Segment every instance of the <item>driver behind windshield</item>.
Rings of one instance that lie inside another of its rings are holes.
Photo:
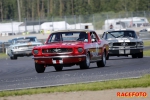
[[[87,34],[85,32],[81,32],[79,35],[79,39],[78,37],[77,41],[85,41],[83,40],[87,39]]]
[[[124,37],[131,37],[135,38],[135,33],[130,31],[125,31],[124,33]]]
[[[136,38],[136,33],[132,31],[115,31],[111,32],[108,32],[106,36],[107,39],[112,38],[118,38],[129,37]]]

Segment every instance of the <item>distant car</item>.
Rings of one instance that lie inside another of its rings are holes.
[[[49,66],[54,66],[55,70],[57,71],[61,71],[65,66],[70,67],[74,65],[79,65],[80,67],[80,69],[86,69],[90,67],[90,63],[95,62],[96,62],[98,67],[104,67],[106,64],[106,58],[108,51],[108,42],[104,40],[101,40],[95,31],[89,30],[66,30],[62,31],[58,31],[51,33],[46,42],[45,45],[42,46],[34,47],[32,52],[34,57],[33,58],[35,62],[35,68],[37,73],[42,73],[44,72],[46,67]]]
[[[109,59],[109,56],[126,56],[131,55],[133,59],[134,58],[143,58],[143,43],[142,39],[139,38],[134,30],[124,29],[126,30],[121,29],[123,30],[109,30],[103,33],[102,37],[103,39],[108,41],[109,43],[109,51],[108,55],[106,59]]]
[[[33,47],[42,45],[42,43],[37,41],[37,38],[35,37],[22,37],[18,38],[15,38],[11,40],[9,40],[10,44],[11,44],[7,49],[7,53],[6,53],[10,58],[11,59],[17,59],[17,57],[30,56],[32,55],[32,51]]]
[[[144,29],[140,30],[140,32],[148,32],[148,30],[147,29]]]

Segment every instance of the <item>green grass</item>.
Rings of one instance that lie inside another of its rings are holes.
[[[144,46],[150,46],[150,40],[144,40],[146,41],[142,41],[144,42]]]
[[[0,59],[3,58],[7,58],[8,56],[4,53],[0,53]]]
[[[146,50],[143,52],[144,56],[150,56],[150,50]],[[150,46],[150,40],[144,40],[146,41],[142,41],[144,42],[144,46]]]
[[[44,93],[49,93],[60,92],[64,92],[81,91],[94,91],[110,89],[123,88],[128,88],[145,87],[149,87],[150,85],[150,75],[146,75],[140,78],[129,79],[113,80],[100,82],[86,83],[70,85],[61,86],[53,87],[42,88],[30,89],[19,90],[9,91],[1,91],[0,93],[0,97],[15,96],[24,95],[28,95]]]
[[[150,56],[150,50],[146,50],[143,52],[144,56]]]

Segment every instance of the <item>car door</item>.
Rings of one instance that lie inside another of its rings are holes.
[[[91,40],[91,47],[90,51],[92,58],[91,56],[91,61],[101,60],[100,59],[101,51],[100,44],[101,44],[96,33],[95,32],[91,32],[90,34]]]

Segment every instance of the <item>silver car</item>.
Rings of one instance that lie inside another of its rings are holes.
[[[109,58],[109,56],[126,56],[131,55],[133,59],[134,58],[143,58],[143,50],[144,48],[142,39],[139,38],[134,30],[126,29],[122,29],[118,30],[109,30],[103,33],[102,38],[108,41],[109,43],[109,53],[106,59],[108,60]]]
[[[19,38],[15,38],[9,41],[11,44],[8,48],[7,47],[6,53],[10,58],[11,59],[17,59],[17,57],[30,56],[32,55],[32,51],[33,47],[42,45],[42,44],[40,41],[39,43],[36,37],[21,37]]]

